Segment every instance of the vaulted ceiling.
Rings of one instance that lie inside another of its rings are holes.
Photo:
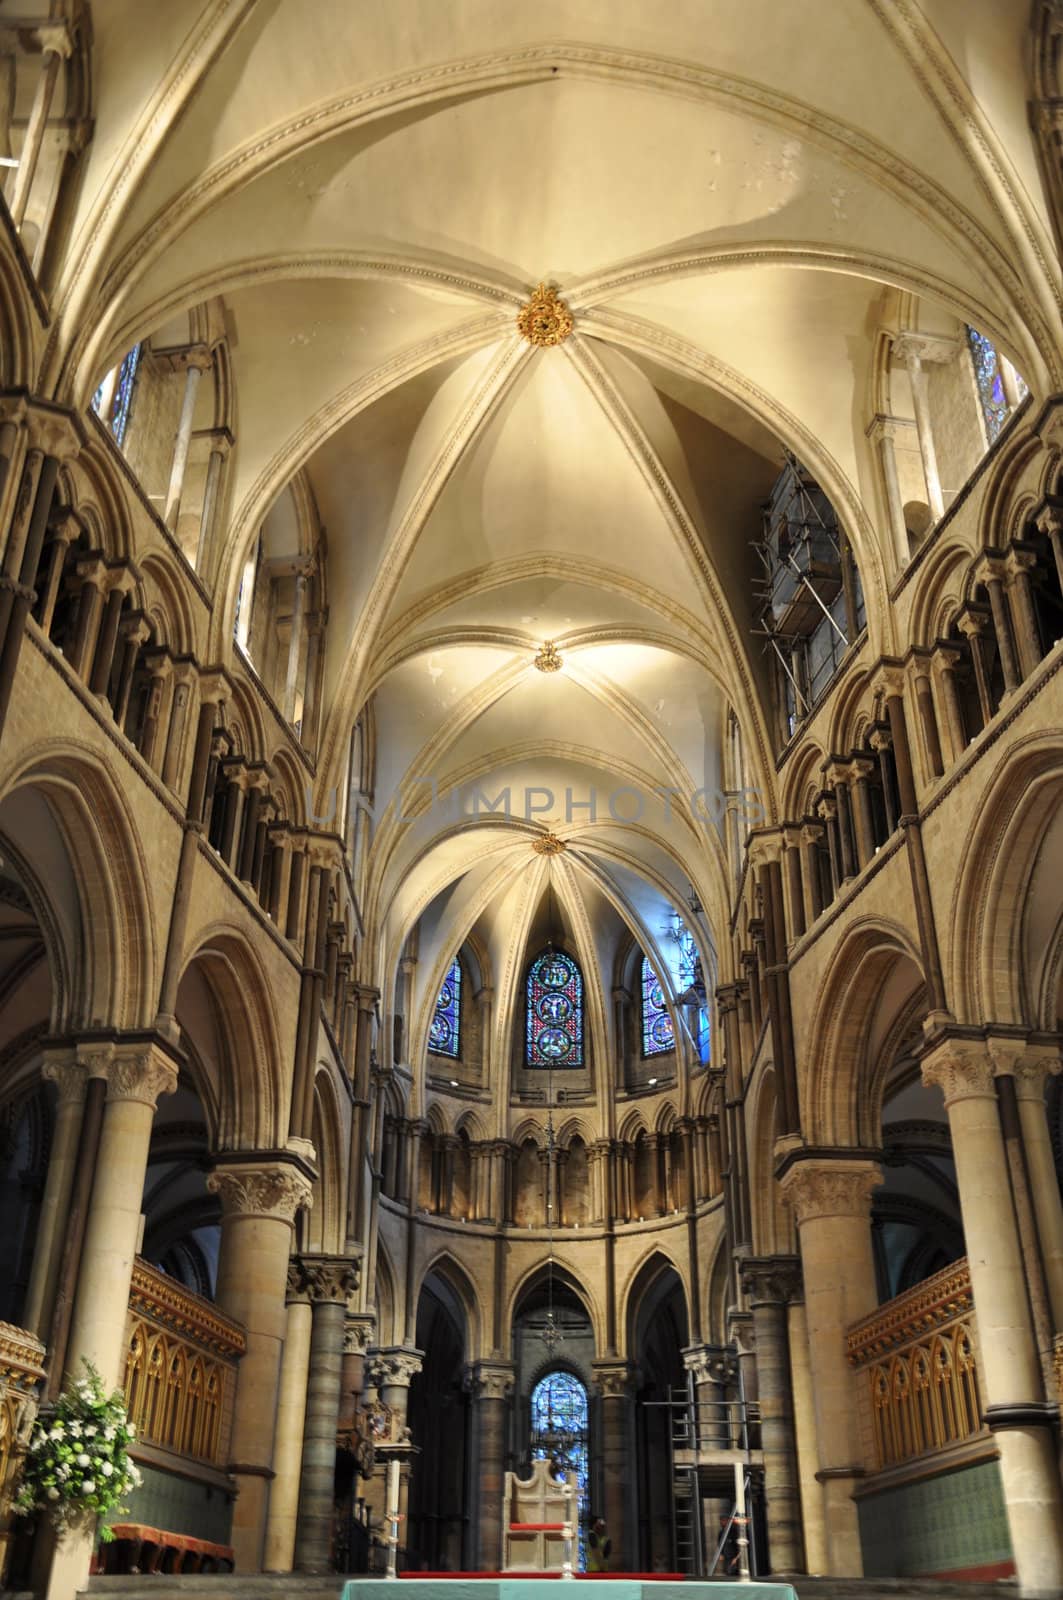
[[[981,0],[589,0],[174,0],[146,15],[136,0],[94,6],[96,126],[48,361],[55,390],[84,402],[115,355],[186,307],[225,297],[237,407],[228,542],[218,577],[215,652],[229,653],[240,567],[268,509],[295,473],[305,472],[327,532],[329,607],[321,793],[338,779],[353,718],[375,693],[377,824],[365,916],[387,962],[430,907],[425,996],[456,942],[476,926],[501,963],[552,870],[573,926],[606,906],[644,941],[692,880],[719,939],[727,913],[721,833],[657,802],[635,826],[565,812],[564,795],[634,788],[721,788],[728,710],[742,725],[747,777],[774,810],[763,653],[750,628],[757,510],[790,447],[830,493],[861,564],[873,640],[890,647],[888,527],[866,426],[874,409],[876,335],[904,295],[975,322],[1017,361],[1036,393],[1060,381],[1060,291],[1026,119],[1025,6]],[[424,777],[514,793],[515,818],[411,822],[398,803],[404,785]],[[575,318],[573,334],[555,349],[534,349],[517,332],[516,313],[540,279],[556,285]],[[572,846],[562,868],[529,849],[547,826]],[[562,671],[541,675],[532,662],[544,639],[557,641]],[[555,805],[524,818],[527,787],[551,789]]]

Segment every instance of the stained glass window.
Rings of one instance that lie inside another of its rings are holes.
[[[526,1062],[529,1067],[554,1068],[582,1067],[583,1063],[583,1009],[582,978],[576,963],[563,953],[547,949],[532,964],[528,973],[526,989]]]
[[[457,1059],[460,1055],[460,1025],[461,969],[459,962],[455,957],[438,995],[429,1034],[429,1052]]]
[[[701,1064],[706,1064],[710,1061],[711,1044],[709,1003],[700,953],[692,933],[678,914],[674,914],[666,930],[672,941],[672,959],[669,963],[680,997],[685,996],[695,1019],[690,1023]]]
[[[1010,412],[1010,406],[1004,387],[1000,356],[989,339],[969,325],[966,331],[988,438],[991,443],[997,438]],[[1028,387],[1023,379],[1016,373],[1016,385],[1020,400],[1028,393]]]
[[[141,344],[137,342],[125,356],[120,365],[114,387],[110,415],[101,419],[108,424],[117,443],[122,446],[127,428],[142,348]],[[92,409],[100,416],[107,385],[105,379],[94,394],[92,402]]]
[[[547,1374],[536,1384],[531,1397],[531,1459],[551,1459],[562,1472],[574,1471],[577,1479],[579,1541],[578,1566],[581,1571],[586,1569],[585,1539],[589,1477],[588,1428],[588,1401],[586,1388],[572,1373],[558,1369]]]
[[[668,1011],[663,988],[647,957],[643,956],[642,964],[642,1053],[645,1058],[675,1050],[675,1043],[673,1025]]]

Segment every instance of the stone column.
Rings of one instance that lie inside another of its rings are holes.
[[[782,1178],[784,1200],[793,1207],[798,1229],[804,1284],[819,1463],[817,1478],[822,1486],[822,1507],[827,1539],[827,1573],[832,1576],[860,1577],[864,1571],[853,1487],[864,1471],[852,1374],[847,1363],[846,1334],[850,1324],[874,1310],[878,1302],[870,1233],[871,1192],[881,1181],[880,1167],[871,1160],[843,1157],[836,1160],[795,1160]]]
[[[299,1571],[315,1574],[331,1570],[336,1447],[347,1299],[358,1286],[358,1263],[345,1257],[303,1255],[301,1265],[312,1306],[312,1325],[295,1554],[295,1565]]]
[[[143,1191],[154,1113],[159,1097],[176,1089],[177,1070],[171,1059],[155,1044],[117,1045],[106,1068],[107,1095],[67,1356],[68,1369],[74,1373],[82,1357],[96,1365],[108,1390],[117,1384],[123,1375],[125,1325],[133,1262],[139,1231]]]
[[[178,1071],[172,1060],[154,1043],[117,1044],[95,1063],[106,1074],[107,1094],[79,1270],[70,1335],[66,1353],[66,1372],[77,1375],[83,1358],[96,1367],[107,1390],[117,1387],[124,1374],[125,1334],[132,1269],[140,1227],[142,1200],[154,1112],[159,1096],[175,1091]],[[64,1600],[85,1586],[95,1530],[80,1530],[69,1534],[58,1543],[46,1537],[39,1541],[35,1587],[51,1600]]]
[[[27,124],[11,199],[10,214],[16,228],[21,229],[26,211],[62,62],[70,56],[72,43],[68,29],[65,23],[39,26],[37,32],[42,54],[41,74],[38,80]]]
[[[799,835],[802,860],[802,883],[804,898],[804,914],[806,926],[811,926],[822,912],[823,903],[819,856],[819,842],[823,836],[823,828],[817,824],[807,823],[800,828]]]
[[[944,708],[944,722],[949,750],[949,765],[959,760],[966,750],[966,738],[956,679],[956,668],[961,659],[961,651],[939,645],[934,654],[932,670],[939,687],[940,701]]]
[[[693,1376],[698,1450],[703,1454],[731,1449],[733,1440],[732,1422],[737,1420],[737,1407],[728,1405],[728,1391],[737,1381],[737,1368],[734,1352],[721,1345],[699,1344],[685,1348],[682,1352],[684,1367]],[[733,1503],[733,1490],[725,1493],[702,1498],[703,1544],[707,1563],[711,1563],[721,1535],[723,1521],[730,1515]]]
[[[1063,591],[1063,507],[1058,503],[1054,505],[1047,505],[1036,515],[1036,524],[1040,532],[1048,537],[1053,552],[1059,585]]]
[[[1027,1047],[1015,1059],[1012,1066],[1022,1132],[1024,1153],[1027,1164],[1054,1330],[1063,1331],[1063,1210],[1045,1104],[1045,1083],[1048,1076],[1060,1073],[1061,1062],[1057,1049],[1040,1050]]]
[[[210,352],[204,347],[191,347],[175,360],[186,371],[185,390],[174,445],[171,472],[165,505],[163,520],[171,532],[176,532],[178,523],[198,388],[203,372],[210,369],[212,362]]]
[[[22,1315],[22,1326],[48,1341],[62,1259],[62,1238],[66,1229],[87,1090],[88,1072],[78,1059],[76,1047],[47,1053],[42,1076],[56,1085],[58,1101],[44,1192],[41,1203],[31,1274]]]
[[[942,777],[944,768],[936,714],[928,671],[924,660],[916,665],[913,675],[916,701],[930,776]]]
[[[602,1464],[604,1518],[613,1542],[613,1561],[618,1570],[633,1571],[636,1564],[634,1497],[635,1475],[631,1467],[634,1447],[633,1386],[634,1370],[627,1360],[604,1359],[592,1362],[592,1370],[600,1397]]]
[[[210,562],[213,530],[223,467],[233,442],[231,434],[225,429],[211,430],[209,437],[211,441],[206,472],[198,538],[194,563],[196,573],[202,576]]]
[[[923,1082],[942,1087],[949,1122],[978,1329],[987,1424],[995,1433],[1012,1547],[1022,1593],[1053,1592],[1063,1586],[1063,1504],[1054,1435],[1059,1413],[1056,1401],[1046,1402],[1040,1363],[1033,1332],[1021,1248],[996,1097],[993,1062],[983,1042],[944,1039],[922,1057]]]
[[[816,1476],[817,1455],[815,1413],[805,1304],[801,1301],[791,1301],[789,1308],[789,1342],[795,1441],[797,1456],[806,1572],[822,1575],[827,1565],[826,1542],[822,1496]]]
[[[48,566],[38,603],[37,620],[41,630],[46,636],[50,635],[54,612],[69,549],[82,532],[81,524],[72,510],[68,509],[48,522]]]
[[[132,576],[127,569],[118,568],[110,573],[107,594],[88,681],[89,691],[105,702],[118,639],[119,628],[127,595],[132,584]]]
[[[787,1319],[787,1307],[799,1285],[800,1267],[796,1256],[748,1257],[741,1264],[742,1287],[752,1310],[754,1321],[770,1564],[771,1573],[792,1573],[804,1570]]]
[[[944,516],[944,504],[930,415],[926,377],[922,360],[931,358],[931,345],[938,342],[916,336],[908,335],[894,341],[893,354],[906,362],[910,382],[919,444],[927,490],[928,502],[935,523]]]
[[[807,927],[806,906],[806,890],[803,882],[802,845],[803,830],[795,826],[786,826],[782,834],[783,846],[784,878],[787,894],[787,924],[790,936],[789,942],[793,943],[803,935]]]
[[[817,814],[822,820],[826,833],[830,860],[833,896],[837,896],[843,880],[843,872],[839,846],[837,807],[833,793],[826,791],[816,804]]]
[[[877,443],[885,487],[890,526],[898,570],[903,569],[911,558],[896,459],[895,440],[899,429],[910,429],[912,425],[908,420],[880,414],[875,416],[866,431],[869,438]]]
[[[1042,657],[1040,634],[1033,601],[1030,573],[1037,565],[1037,557],[1033,551],[1013,549],[1007,553],[1004,563],[1005,586],[1015,641],[1017,645],[1022,674],[1024,678],[1034,671]]]
[[[263,1565],[267,1572],[290,1572],[293,1566],[299,1498],[301,1459],[307,1403],[307,1386],[310,1358],[312,1314],[309,1295],[299,1263],[294,1260],[289,1267],[286,1300],[286,1328],[278,1392],[276,1431],[274,1447],[274,1476],[270,1492]]]
[[[308,576],[304,567],[296,572],[294,583],[293,611],[291,615],[283,709],[285,720],[290,723],[294,721],[296,692],[298,685],[298,671],[301,654],[306,591]]]
[[[510,1363],[481,1361],[471,1368],[469,1388],[473,1397],[478,1466],[478,1503],[476,1507],[476,1556],[479,1569],[486,1571],[500,1571],[503,1559],[502,1533],[505,1521],[503,1499],[506,1453],[506,1426],[508,1402],[513,1390],[515,1371]]]
[[[1005,694],[1010,694],[1018,688],[1021,677],[1011,629],[1011,623],[1004,591],[1004,567],[1002,562],[987,558],[980,565],[976,573],[976,580],[984,584],[989,596],[994,632],[997,642],[1005,684]]]
[[[220,1307],[245,1326],[248,1346],[239,1368],[233,1420],[230,1471],[240,1487],[231,1530],[237,1570],[262,1570],[269,1487],[274,1471],[274,1443],[281,1360],[287,1323],[286,1302],[288,1268],[295,1213],[311,1203],[311,1178],[298,1159],[283,1151],[229,1156],[207,1179],[208,1189],[220,1195],[223,1211],[216,1298]]]

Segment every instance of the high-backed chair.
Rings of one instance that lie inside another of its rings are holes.
[[[563,1480],[554,1476],[551,1462],[541,1459],[533,1463],[530,1477],[523,1479],[511,1472],[506,1473],[504,1505],[505,1529],[504,1571],[562,1571],[571,1568],[576,1533],[577,1493],[576,1474],[570,1471]]]

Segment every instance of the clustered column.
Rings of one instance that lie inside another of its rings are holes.
[[[358,1263],[344,1257],[302,1255],[300,1266],[312,1307],[312,1324],[295,1557],[296,1568],[307,1573],[324,1573],[330,1569],[336,1451],[347,1300],[358,1286]]]
[[[784,1200],[793,1208],[798,1228],[806,1307],[820,1469],[816,1475],[822,1489],[829,1575],[855,1577],[863,1575],[862,1553],[853,1487],[864,1472],[852,1376],[847,1360],[846,1331],[851,1324],[876,1308],[877,1297],[870,1229],[871,1192],[881,1181],[881,1170],[874,1161],[850,1157],[841,1152],[836,1160],[794,1160],[781,1178]]]
[[[787,1317],[787,1308],[800,1282],[800,1263],[794,1256],[746,1258],[741,1267],[742,1285],[753,1315],[758,1382],[770,1561],[772,1573],[804,1571],[801,1529],[801,1511],[796,1456]]]

